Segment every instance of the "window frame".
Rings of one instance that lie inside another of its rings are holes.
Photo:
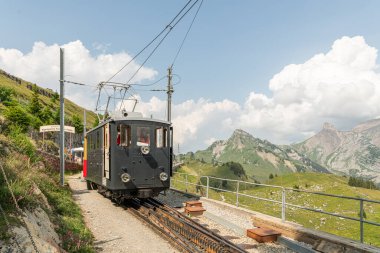
[[[152,143],[151,138],[151,126],[137,125],[135,130],[136,136],[135,145],[139,147],[144,146],[148,146],[150,147]],[[144,129],[148,131],[145,131],[145,132],[148,138],[148,143],[147,143],[144,141],[139,141],[139,140],[141,137],[142,133],[141,130]]]
[[[117,126],[118,129],[119,126],[120,132],[117,130],[117,135],[120,133],[120,144],[117,144],[117,146],[124,147],[130,147],[132,143],[132,129],[131,125],[122,123],[119,123]],[[123,131],[124,130],[126,131]]]
[[[156,148],[166,148],[168,146],[167,143],[167,135],[168,131],[166,127],[162,126],[159,126],[155,128],[155,144]],[[158,139],[159,137],[160,135],[160,139]],[[157,133],[162,132],[159,134]],[[160,144],[162,145],[159,145]]]

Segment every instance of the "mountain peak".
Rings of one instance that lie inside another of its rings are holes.
[[[252,135],[247,132],[243,131],[245,130],[239,129],[237,129],[233,132],[232,137],[236,136],[240,136],[238,137],[242,136],[243,138],[243,136],[252,137]]]
[[[229,138],[228,143],[232,144],[232,147],[240,150],[244,148],[245,146],[246,141],[249,139],[253,139],[253,136],[250,134],[241,129],[236,129],[233,133],[231,137]]]
[[[337,131],[337,130],[333,124],[326,122],[323,124],[323,130],[332,130]]]

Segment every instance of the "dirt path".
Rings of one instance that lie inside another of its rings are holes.
[[[95,236],[95,245],[98,252],[116,253],[129,252],[135,253],[140,252],[159,252],[157,253],[177,252],[169,243],[160,237],[147,226],[133,216],[121,207],[115,206],[110,200],[105,198],[96,191],[88,191],[86,188],[86,183],[81,180],[79,174],[68,178],[68,183],[73,191],[73,195],[76,201],[81,208],[85,217],[86,224]]]

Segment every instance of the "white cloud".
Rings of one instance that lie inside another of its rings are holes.
[[[339,127],[349,127],[363,120],[377,117],[380,113],[380,77],[376,63],[378,50],[367,45],[363,37],[358,36],[352,38],[344,37],[335,41],[330,51],[325,54],[318,54],[302,64],[292,64],[287,66],[270,80],[269,87],[274,96],[270,97],[261,94],[251,93],[245,104],[244,109],[236,125],[257,130],[264,136],[272,141],[289,143],[289,141],[300,140],[307,133],[312,134],[320,130],[322,122],[327,121],[331,122]]]
[[[202,99],[196,102],[190,100],[175,106],[175,115],[173,121],[176,128],[176,141],[185,145],[189,149],[195,149],[202,145],[205,141],[214,139],[227,138],[233,129],[241,128],[258,137],[267,139],[278,144],[290,143],[303,140],[319,131],[324,122],[331,122],[340,129],[349,128],[362,121],[380,116],[380,77],[377,64],[377,49],[367,45],[363,37],[358,36],[352,38],[346,37],[336,40],[328,52],[324,54],[317,54],[302,64],[290,64],[272,78],[269,83],[269,89],[273,92],[270,96],[252,91],[241,108],[237,103],[227,100],[220,102],[212,102]]]
[[[380,77],[377,61],[377,49],[368,45],[362,36],[352,37],[344,37],[335,41],[328,53],[319,53],[303,63],[287,65],[269,81],[268,86],[272,93],[270,96],[252,91],[242,105],[227,99],[220,101],[210,101],[204,98],[197,100],[188,100],[172,106],[175,141],[175,145],[180,144],[181,151],[196,150],[215,140],[228,138],[234,129],[241,128],[260,138],[264,138],[278,144],[304,140],[320,130],[323,122],[329,122],[340,128],[349,128],[362,121],[380,116]],[[58,89],[59,68],[58,63],[58,45],[46,46],[42,41],[34,44],[32,52],[24,54],[14,49],[0,49],[0,67],[23,78],[53,89]],[[67,62],[66,73],[75,80],[94,84],[109,77],[131,58],[127,53],[111,54],[102,54],[94,58],[79,40],[65,45]],[[153,97],[148,101],[139,101],[136,110],[141,112],[147,117],[166,119],[166,101]],[[82,90],[76,86],[67,93],[73,100],[80,103],[88,95],[88,89]],[[136,80],[151,79],[157,74],[153,69],[144,68]],[[139,68],[135,62],[119,79],[125,81],[133,69]],[[126,107],[131,109],[131,103]]]
[[[103,53],[97,56],[92,56],[89,50],[85,47],[81,41],[77,40],[63,45],[54,44],[49,46],[42,42],[35,42],[30,53],[23,54],[20,50],[0,48],[0,68],[24,79],[28,81],[34,82],[44,87],[59,91],[59,47],[65,48],[65,79],[95,85],[101,81],[105,81],[115,73],[127,62],[132,59],[131,56],[124,52],[112,54],[107,54]],[[65,97],[71,99],[75,102],[90,109],[94,109],[96,101],[96,93],[95,88],[81,87],[67,83],[65,91]],[[113,81],[126,82],[131,76],[140,66],[136,62],[132,62],[129,66],[116,77]],[[143,67],[133,80],[135,83],[145,79],[151,79],[158,73],[154,70],[149,68]],[[98,43],[93,45],[99,50],[106,50],[107,45],[102,45]],[[87,105],[82,102],[87,100]]]

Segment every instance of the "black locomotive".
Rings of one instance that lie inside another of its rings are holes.
[[[120,200],[131,198],[147,198],[156,196],[162,191],[170,188],[170,177],[172,173],[172,129],[169,123],[164,121],[143,118],[141,114],[134,112],[120,112],[120,113],[101,123],[100,125],[86,133],[84,145],[84,154],[83,173],[86,180],[88,189],[95,189],[109,197]]]

